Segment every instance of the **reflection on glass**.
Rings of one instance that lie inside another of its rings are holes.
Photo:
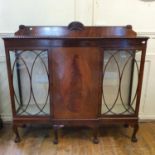
[[[11,50],[10,55],[12,70],[13,83],[16,111],[18,115],[49,115],[50,111],[49,102],[49,79],[48,64],[48,60],[47,51],[34,50],[32,51],[21,51],[17,50],[19,51],[12,51]]]

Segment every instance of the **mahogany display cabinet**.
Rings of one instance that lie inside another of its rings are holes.
[[[133,142],[137,142],[136,135],[138,128],[138,115],[140,103],[144,65],[148,37],[138,37],[130,25],[126,26],[105,26],[101,27],[85,26],[79,22],[73,22],[66,26],[19,26],[19,30],[12,36],[4,37],[8,75],[10,91],[13,116],[13,129],[16,135],[15,141],[19,143],[20,139],[18,128],[24,124],[52,124],[54,132],[54,143],[58,143],[58,128],[65,126],[86,126],[92,128],[93,134],[93,142],[98,144],[98,128],[108,124],[119,124],[133,126],[133,133],[131,139]]]

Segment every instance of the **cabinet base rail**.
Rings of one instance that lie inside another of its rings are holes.
[[[124,118],[125,119],[121,119],[114,122],[113,121],[109,122],[110,121],[106,122],[106,120],[104,123],[104,119],[99,121],[102,121],[102,123],[98,121],[99,122],[85,120],[84,119],[82,123],[80,120],[70,120],[66,121],[62,120],[54,121],[55,122],[54,124],[50,122],[40,122],[40,124],[47,124],[51,126],[52,126],[53,130],[54,138],[53,137],[53,142],[54,144],[58,144],[59,142],[59,135],[58,133],[59,129],[67,126],[72,127],[76,127],[76,126],[80,127],[80,126],[84,127],[88,127],[92,129],[92,140],[94,144],[98,144],[99,142],[99,128],[105,126],[103,125],[117,124],[121,124],[125,127],[123,128],[128,128],[130,125],[133,129],[133,132],[131,136],[131,141],[133,142],[137,142],[137,139],[136,135],[137,133],[139,128],[138,119],[135,118],[129,119],[128,120]],[[33,121],[32,120],[26,123],[24,121],[24,123],[20,121],[15,120],[13,124],[13,130],[15,134],[15,143],[19,143],[21,140],[20,133],[19,135],[18,127],[26,128],[26,124],[32,124]],[[37,122],[36,124],[38,124]]]

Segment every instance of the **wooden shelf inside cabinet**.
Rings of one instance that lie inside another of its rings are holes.
[[[16,143],[20,140],[17,128],[20,125],[27,123],[45,123],[52,124],[55,136],[54,143],[58,143],[58,137],[57,130],[63,126],[87,126],[93,128],[93,139],[94,143],[98,143],[97,133],[97,129],[104,124],[124,124],[131,125],[134,129],[132,137],[132,141],[136,141],[136,135],[138,128],[138,116],[143,75],[146,48],[148,37],[138,37],[130,25],[124,26],[85,26],[79,22],[73,22],[66,26],[27,26],[21,25],[18,30],[13,36],[9,36],[4,38],[6,53],[8,74],[13,116],[13,128],[16,135]]]

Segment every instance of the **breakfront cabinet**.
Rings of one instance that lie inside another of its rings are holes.
[[[117,124],[130,125],[133,129],[133,133],[131,139],[133,142],[137,141],[136,136],[138,129],[138,115],[140,102],[144,65],[147,41],[148,37],[137,37],[131,26],[120,26],[88,27],[79,22],[73,22],[66,26],[27,26],[21,25],[18,30],[14,35],[3,38],[5,43],[6,56],[9,82],[13,117],[13,128],[16,135],[15,141],[19,143],[20,139],[17,127],[31,123],[36,124],[41,123],[52,124],[54,133],[54,143],[58,143],[58,128],[66,126],[86,126],[92,128],[93,132],[93,142],[98,144],[98,128],[106,124]]]

